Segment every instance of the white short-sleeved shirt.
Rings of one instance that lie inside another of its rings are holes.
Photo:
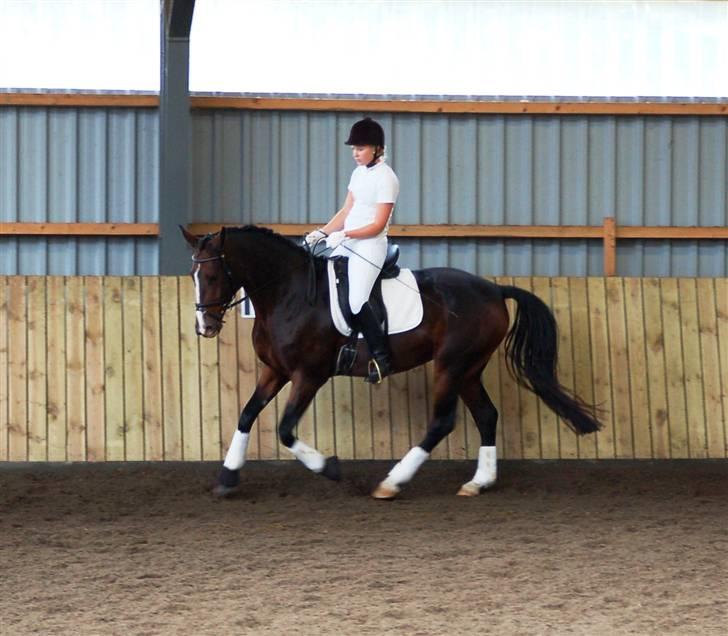
[[[372,167],[360,166],[353,171],[348,188],[352,192],[354,199],[354,204],[346,218],[344,230],[353,230],[372,223],[375,219],[377,203],[396,203],[399,192],[399,181],[391,167],[382,160]],[[389,218],[387,224],[382,231],[376,238],[386,235],[389,224]]]

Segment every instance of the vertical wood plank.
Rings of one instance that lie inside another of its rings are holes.
[[[9,401],[8,430],[8,457],[10,461],[27,461],[27,353],[26,330],[26,285],[25,278],[20,276],[9,277],[8,302]]]
[[[289,450],[281,443],[279,434],[278,427],[282,418],[291,395],[292,389],[292,385],[289,381],[281,390],[276,401],[276,415],[272,423],[273,427],[271,431],[272,439],[274,440],[276,457],[283,460],[294,460],[295,458]],[[333,453],[336,454],[336,441],[335,418],[332,418],[332,426],[334,431],[333,444]]]
[[[724,438],[728,440],[728,278],[720,278],[715,279],[716,305],[716,315],[718,339],[718,348],[719,370],[721,382],[721,393],[722,399]],[[728,455],[728,441],[726,443],[726,452]]]
[[[666,387],[665,341],[662,317],[662,303],[660,291],[660,282],[658,278],[645,278],[643,282],[645,334],[647,360],[647,376],[649,395],[649,419],[651,423],[653,456],[656,460],[670,458],[669,415]]]
[[[66,382],[65,368],[66,356],[66,318],[65,279],[60,276],[48,277],[47,290],[47,328],[48,332],[47,351],[47,391],[48,413],[48,461],[67,461]],[[103,367],[100,381],[103,385]],[[104,418],[99,421],[104,425]]]
[[[335,442],[334,413],[335,405],[333,399],[333,383],[330,379],[319,391],[316,396],[314,401],[315,415],[315,427],[316,431],[315,442],[317,450],[326,456],[334,455],[336,446]]]
[[[239,403],[239,409],[240,413],[254,393],[257,381],[256,377],[257,365],[255,352],[252,343],[252,330],[254,322],[252,318],[244,318],[238,317],[237,322],[238,335],[237,340]],[[251,430],[247,452],[247,458],[252,460],[261,459],[259,436],[261,422],[257,421]],[[274,408],[271,403],[264,408],[269,409]],[[237,429],[237,421],[234,428]],[[310,439],[314,439],[313,434]]]
[[[374,449],[374,459],[393,459],[391,416],[389,400],[389,383],[386,378],[382,384],[371,388],[372,420],[372,430]]]
[[[260,459],[266,460],[279,459],[279,443],[277,432],[277,424],[282,413],[279,409],[280,405],[285,403],[288,393],[284,387],[275,399],[271,400],[269,404],[262,410],[258,418],[259,443]],[[331,452],[333,452],[334,443],[333,440],[333,425],[331,425]],[[257,373],[259,378],[262,367],[262,363],[258,360]],[[292,457],[290,453],[286,452],[280,458],[283,459],[288,459]],[[332,415],[329,420],[330,425],[332,421]]]
[[[48,457],[47,434],[47,389],[46,366],[46,278],[39,276],[29,276],[27,280],[27,302],[28,366],[28,461],[46,461]]]
[[[429,425],[428,415],[427,400],[426,372],[424,365],[410,370],[406,373],[407,381],[408,409],[409,413],[410,431],[410,439],[412,445],[418,445],[424,438]],[[435,450],[446,451],[447,447],[447,440],[443,440]]]
[[[198,338],[200,359],[201,409],[202,444],[202,458],[207,461],[221,459],[222,448],[221,435],[220,402],[220,384],[218,338],[212,339]]]
[[[124,356],[125,445],[126,451],[125,457],[127,461],[143,461],[145,447],[143,417],[143,367],[142,344],[141,287],[140,278],[136,276],[123,277],[122,286],[123,302],[122,306],[123,322]]]
[[[560,455],[560,447],[559,443],[562,423],[558,417],[541,399],[537,400],[539,420],[539,434],[541,450],[541,456],[545,459],[558,459]],[[546,303],[553,312],[553,304],[551,285],[551,279],[546,277],[537,277],[532,280],[533,293]]]
[[[631,421],[634,444],[634,456],[639,459],[652,458],[652,439],[648,384],[648,372],[646,355],[645,332],[642,286],[640,278],[624,278],[626,302],[626,314],[628,341],[628,362],[629,366],[631,409],[632,417]]]
[[[622,278],[608,278],[606,282],[608,319],[610,340],[610,357],[611,365],[615,432],[615,448],[617,458],[634,458],[634,450],[632,436],[632,418],[630,400],[630,377],[623,282]]]
[[[565,277],[554,277],[552,281],[553,308],[558,330],[558,374],[559,382],[572,394],[575,390],[574,383],[571,317],[572,302],[571,304],[569,279]],[[565,422],[560,422],[559,436],[560,452],[560,457],[564,459],[574,459],[578,457],[578,447],[577,436]]]
[[[609,351],[610,351],[605,279],[601,278],[587,278],[587,290],[590,310],[589,319],[589,326],[592,344],[592,370],[594,397],[595,405],[602,410],[601,420],[604,426],[602,430],[597,434],[597,457],[604,459],[611,459],[615,457],[615,439],[614,410],[612,402],[612,383]]]
[[[0,369],[7,370],[0,377],[0,461],[8,461],[8,417],[9,397],[8,376],[10,369],[8,355],[8,323],[7,276],[0,276]]]
[[[226,453],[233,436],[237,428],[240,399],[238,392],[237,328],[240,319],[236,310],[231,310],[226,323],[218,337],[220,401],[220,430],[222,454]]]
[[[125,457],[125,426],[124,403],[123,360],[122,290],[121,277],[110,276],[105,278],[104,285],[104,339],[105,385],[106,441],[106,458],[110,461],[123,461]]]
[[[680,278],[678,282],[680,300],[685,380],[685,390],[687,411],[689,456],[694,459],[707,457],[706,413],[704,404],[700,341],[698,317],[697,297],[695,279]]]
[[[87,461],[86,448],[86,411],[85,396],[86,392],[85,377],[85,291],[82,277],[68,277],[66,281],[67,314],[66,325],[66,373],[67,419],[68,433],[67,438],[68,448],[67,452],[69,461]]]
[[[699,318],[699,328],[702,365],[702,379],[705,407],[708,457],[715,458],[726,458],[726,441],[723,421],[724,417],[722,404],[718,333],[716,297],[713,279],[704,278],[696,280]]]
[[[604,217],[603,222],[603,247],[604,269],[604,276],[611,277],[616,275],[616,222],[614,217]]]
[[[520,409],[518,393],[518,385],[512,377],[506,363],[505,354],[505,348],[502,344],[499,348],[498,361],[499,365],[501,404],[501,418],[503,434],[503,459],[521,459],[523,455],[521,443],[522,437],[520,415]],[[517,306],[514,301],[510,299],[506,301],[509,315],[509,332],[512,327],[517,310]],[[513,279],[509,277],[497,277],[496,282],[500,285],[513,285]]]
[[[182,438],[181,373],[180,352],[180,318],[178,278],[170,276],[160,277],[161,315],[162,374],[162,382],[164,454],[164,460],[179,460],[183,459]]]
[[[339,376],[332,379],[334,396],[334,411],[336,454],[343,459],[352,459],[354,455],[354,428],[352,384],[352,378]],[[364,382],[359,378],[355,378],[353,381]]]
[[[595,402],[593,387],[591,344],[589,324],[589,306],[587,288],[587,282],[585,278],[571,278],[569,282],[570,288],[572,339],[572,350],[574,365],[574,388],[576,393],[581,399],[590,404]],[[596,433],[577,438],[579,458],[595,459],[597,455],[596,448]]]
[[[372,410],[370,385],[360,379],[353,379],[352,383],[354,422],[354,450],[356,459],[374,459],[374,443],[372,427]]]
[[[143,406],[144,456],[146,461],[160,461],[164,459],[163,410],[163,386],[160,293],[160,278],[155,276],[146,276],[141,278],[142,309],[142,325],[143,377]]]
[[[484,387],[495,407],[498,411],[498,417],[496,433],[496,438],[497,454],[498,458],[502,458],[504,445],[503,428],[502,401],[500,388],[501,384],[500,372],[502,367],[499,363],[499,355],[503,355],[504,345],[502,342],[498,348],[492,355],[483,373],[482,379]],[[468,428],[468,447],[480,446],[480,438],[473,424],[473,429]],[[487,279],[493,282],[496,282],[492,279]],[[474,458],[478,456],[469,455]]]
[[[388,377],[389,385],[390,406],[393,454],[395,459],[399,459],[407,453],[411,447],[413,442],[410,438],[409,415],[409,403],[407,394],[408,388],[406,373],[399,373]]]
[[[104,328],[103,303],[104,293],[103,288],[104,278],[97,276],[83,278],[86,291],[85,326],[85,364],[86,386],[87,440],[87,461],[103,461],[106,457],[106,441],[104,367]]]
[[[180,277],[178,281],[179,285],[179,305],[181,388],[182,416],[182,455],[184,460],[202,460],[200,376],[200,362],[198,346],[198,338],[195,332],[194,309],[194,288],[192,280],[188,277]]]
[[[455,424],[454,429],[433,452],[431,456],[432,459],[467,459],[470,453],[469,444],[480,444],[471,433],[469,437],[470,425],[475,429],[474,421],[467,422],[466,409],[463,400],[459,397],[456,407]],[[425,371],[427,402],[427,422],[431,422],[434,415],[433,397],[434,379],[434,362],[428,362],[425,366]]]
[[[523,459],[538,459],[542,457],[542,449],[539,420],[539,399],[534,393],[519,385],[518,390],[520,406],[519,410],[521,425]],[[515,286],[529,292],[533,291],[531,279],[526,277],[517,277],[513,279]]]
[[[677,279],[669,278],[662,278],[661,283],[666,371],[667,397],[669,418],[670,454],[671,458],[686,458],[690,456],[688,442],[687,417],[685,398],[685,383],[683,359],[683,346],[681,334],[681,313]]]

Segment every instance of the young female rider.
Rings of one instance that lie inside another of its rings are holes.
[[[371,291],[385,259],[388,245],[387,232],[392,211],[399,192],[399,181],[393,170],[384,161],[385,136],[382,127],[369,117],[353,124],[346,144],[353,146],[353,157],[358,167],[354,169],[348,187],[348,192],[343,206],[326,225],[306,235],[306,242],[312,246],[325,237],[328,247],[334,248],[331,256],[348,256],[349,301],[356,328],[363,334],[373,358],[367,382],[379,383],[390,372],[391,364],[387,335],[383,331],[368,302]]]

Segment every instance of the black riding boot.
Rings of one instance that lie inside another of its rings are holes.
[[[365,381],[378,385],[391,371],[391,359],[387,335],[383,331],[369,304],[365,303],[358,314],[353,315],[355,326],[363,335],[369,348],[372,358],[369,363],[369,375]]]

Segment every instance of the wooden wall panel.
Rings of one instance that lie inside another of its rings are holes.
[[[201,340],[194,333],[193,288],[188,277],[109,277],[0,277],[0,461],[221,460],[236,428],[239,412],[252,395],[261,369],[251,343],[253,321],[231,313],[219,339]],[[566,388],[599,405],[604,428],[598,435],[577,438],[540,400],[514,382],[500,346],[483,375],[484,384],[500,414],[497,438],[499,456],[507,459],[630,458],[726,458],[728,426],[728,283],[727,279],[502,278],[496,282],[516,285],[537,294],[553,311],[559,327],[559,379]],[[357,379],[337,377],[324,385],[299,425],[299,437],[326,455],[337,454],[344,459],[398,459],[422,439],[431,417],[435,368],[431,365],[389,378],[374,388]],[[276,429],[291,388],[288,384],[262,413],[251,434],[248,459],[289,459],[293,457],[280,445]],[[437,459],[475,459],[481,442],[471,416],[460,402],[456,430],[432,455]],[[516,304],[508,300],[512,322]]]

